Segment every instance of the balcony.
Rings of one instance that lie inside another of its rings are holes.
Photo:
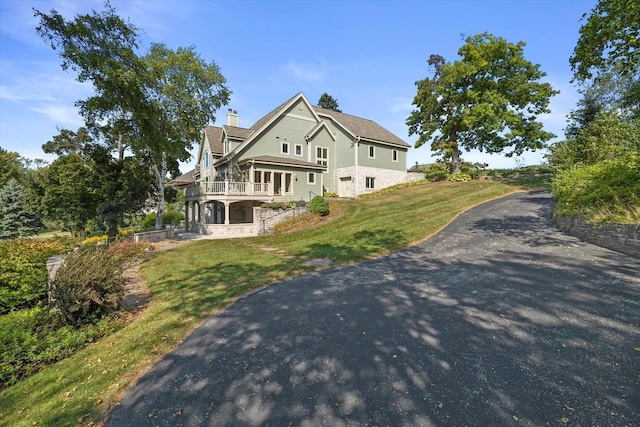
[[[232,182],[230,181],[216,181],[212,182],[203,182],[193,185],[187,186],[185,194],[186,197],[212,196],[258,196],[262,197],[273,196],[280,196],[282,189],[274,192],[273,183]]]

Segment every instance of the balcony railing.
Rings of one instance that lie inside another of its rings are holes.
[[[202,182],[198,184],[188,186],[186,190],[186,196],[215,195],[245,195],[249,196],[254,195],[261,195],[274,196],[273,183],[229,182],[231,181],[214,181],[212,182]]]

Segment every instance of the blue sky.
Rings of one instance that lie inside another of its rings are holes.
[[[232,93],[229,107],[238,111],[241,126],[248,127],[271,110],[301,90],[314,105],[324,91],[336,98],[343,112],[374,120],[413,146],[417,136],[409,137],[405,122],[412,109],[411,103],[416,91],[415,81],[428,76],[427,58],[434,52],[454,61],[462,43],[461,36],[488,32],[512,42],[526,41],[525,57],[547,73],[545,80],[562,92],[551,101],[552,113],[540,118],[548,131],[562,137],[566,115],[574,108],[579,96],[570,81],[572,76],[568,60],[577,41],[581,15],[593,9],[596,0],[406,1],[205,1],[136,0],[111,2],[118,14],[144,30],[143,43],[162,42],[173,48],[193,45],[204,59],[218,63]],[[103,9],[101,1],[58,1],[0,0],[0,146],[30,159],[54,160],[40,150],[42,145],[58,133],[58,128],[76,129],[83,125],[73,102],[91,95],[91,86],[76,83],[74,73],[61,70],[59,57],[36,33],[32,7],[44,12],[55,9],[68,19],[80,13]],[[544,151],[527,152],[519,159],[477,152],[463,153],[463,160],[489,163],[490,168],[511,168],[517,163],[536,164],[542,163]],[[407,166],[434,161],[428,146],[409,150]],[[219,111],[216,124],[224,124],[227,107]],[[184,173],[192,162],[181,166]]]

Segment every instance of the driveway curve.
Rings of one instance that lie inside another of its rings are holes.
[[[520,425],[637,426],[640,418],[640,261],[581,241],[557,231],[550,220],[552,197],[546,192],[517,193],[468,210],[430,240],[391,255],[348,266],[327,269],[285,281],[248,296],[201,325],[180,346],[154,366],[108,415],[107,427],[155,425],[178,426],[481,426]]]

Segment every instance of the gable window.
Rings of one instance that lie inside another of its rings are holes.
[[[373,177],[366,177],[366,189],[374,189],[375,187],[375,178]]]
[[[225,139],[225,154],[229,153],[230,149],[230,141],[227,137],[227,139]]]
[[[398,160],[398,151],[394,149],[393,151],[392,149],[392,160],[393,162],[397,162]]]
[[[207,150],[204,155],[204,164],[205,168],[208,168],[209,166],[209,153]]]
[[[308,175],[308,184],[315,184],[315,173],[313,172],[309,172]]]
[[[319,165],[328,166],[328,148],[324,147],[317,147],[316,150],[316,163]]]
[[[375,147],[373,146],[369,146],[368,155],[369,158],[375,158]]]
[[[284,154],[289,154],[289,143],[287,142],[282,142],[281,147],[281,153]]]
[[[302,145],[298,144],[296,144],[294,150],[294,154],[297,156],[302,156],[303,154]]]

